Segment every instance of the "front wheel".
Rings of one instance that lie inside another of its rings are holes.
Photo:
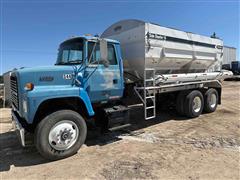
[[[44,118],[37,126],[35,133],[35,139],[34,139],[36,147],[42,156],[48,159],[52,160],[56,160],[65,158],[70,156],[76,153],[85,141],[87,132],[87,129],[85,121],[80,114],[71,110],[60,110],[49,115]]]

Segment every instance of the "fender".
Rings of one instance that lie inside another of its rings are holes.
[[[22,98],[27,102],[27,106],[26,109],[24,113],[24,117],[29,124],[32,124],[33,122],[34,117],[40,105],[47,100],[49,100],[59,98],[76,97],[81,99],[85,105],[87,111],[89,116],[93,116],[94,115],[94,111],[89,97],[87,92],[82,88],[74,86],[68,85],[65,85],[61,86],[43,86],[35,87],[33,91],[30,91],[25,94],[25,98]]]

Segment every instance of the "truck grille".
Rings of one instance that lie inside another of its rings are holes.
[[[11,100],[13,105],[18,109],[19,109],[19,101],[18,92],[18,88],[17,77],[13,75],[14,76],[10,76],[10,78],[11,86],[10,84],[11,90]]]

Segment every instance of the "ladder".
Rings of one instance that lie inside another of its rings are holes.
[[[149,87],[155,87],[156,84],[155,79],[155,69],[150,68],[146,68],[144,72],[144,87],[143,91],[144,95],[143,99],[144,101],[144,112],[145,120],[151,119],[156,117],[156,103],[155,90],[154,88],[152,89]]]
[[[148,68],[144,70],[144,79],[143,86],[141,87],[134,87],[134,89],[138,96],[141,100],[143,102],[144,108],[144,114],[145,120],[148,120],[156,117],[156,100],[155,102],[156,96],[155,98],[156,91],[156,87],[155,89],[156,84],[155,73],[155,69],[149,68]]]

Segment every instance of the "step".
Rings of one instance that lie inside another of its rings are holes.
[[[151,98],[152,99],[156,97],[154,96],[146,96],[146,99],[150,99]]]
[[[151,117],[146,117],[145,120],[152,119],[156,117],[154,116],[149,116]]]
[[[150,107],[146,107],[146,109],[154,109],[156,107],[154,106],[148,106]]]

